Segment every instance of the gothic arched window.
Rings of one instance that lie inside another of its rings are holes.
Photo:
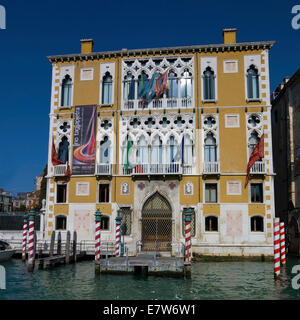
[[[140,164],[148,164],[149,160],[148,155],[148,144],[144,136],[143,136],[138,140],[137,147],[137,162]]]
[[[70,76],[68,75],[66,75],[62,82],[61,100],[61,106],[71,106],[72,100],[72,80]]]
[[[215,98],[215,78],[214,71],[209,67],[207,67],[203,74],[203,96],[204,100],[214,100]]]
[[[58,152],[58,156],[59,160],[60,160],[64,163],[68,162],[69,160],[69,145],[68,138],[65,136],[64,136],[59,144]]]
[[[258,71],[255,67],[254,65],[251,65],[249,69],[247,71],[247,95],[248,99],[258,99],[259,97],[259,78]]]
[[[204,161],[207,162],[216,162],[217,160],[217,151],[216,140],[211,133],[208,133],[204,142]]]
[[[151,159],[151,163],[154,164],[161,164],[162,162],[162,140],[157,136],[153,142],[152,146]]]
[[[174,161],[175,156],[177,152],[177,143],[174,137],[175,136],[170,136],[170,137],[167,143],[167,155],[166,153],[167,159],[167,163],[177,162],[176,161],[176,160]]]
[[[124,93],[124,99],[125,101],[130,100],[134,100],[135,98],[135,81],[133,76],[130,72],[125,76],[124,81],[124,90],[123,95]]]
[[[105,164],[106,164],[110,163],[110,153],[111,143],[108,137],[106,135],[103,140],[100,143],[100,163]]]
[[[181,98],[191,98],[192,96],[192,76],[190,72],[186,69],[182,75],[181,82],[180,80],[181,90]]]
[[[112,104],[113,99],[112,98],[112,93],[113,79],[109,72],[106,72],[106,73],[103,78],[102,87],[102,103],[103,105],[107,105]]]
[[[167,97],[170,98],[177,98],[178,96],[178,84],[177,75],[172,71],[168,73],[169,90],[167,92]]]
[[[184,158],[183,160],[184,164],[188,165],[192,165],[193,157],[193,142],[190,138],[189,136],[185,136],[184,139]]]

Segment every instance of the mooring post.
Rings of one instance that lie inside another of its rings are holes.
[[[285,226],[284,222],[280,222],[280,251],[281,263],[282,267],[285,267],[286,265],[286,257],[285,240]]]
[[[279,218],[275,218],[274,221],[274,278],[275,280],[280,279],[280,227]]]
[[[184,213],[185,221],[185,246],[184,265],[186,279],[191,277],[191,220],[192,210],[189,208],[187,208]]]
[[[95,272],[96,274],[100,274],[100,270],[101,270],[100,266],[101,248],[100,250],[101,244],[101,219],[102,215],[100,210],[98,209],[95,213]]]
[[[58,233],[57,246],[57,255],[61,255],[61,232]]]
[[[33,272],[34,268],[35,261],[34,248],[35,244],[34,243],[34,238],[35,240],[34,232],[35,212],[32,208],[29,213],[29,230],[28,249],[28,272]]]
[[[75,264],[77,261],[77,233],[75,230],[73,233],[73,260]]]
[[[71,238],[70,233],[70,232],[68,229],[67,233],[66,242],[66,252],[65,263],[68,264],[70,263],[70,236]]]
[[[128,271],[129,264],[128,253],[128,249],[126,246],[126,267]]]
[[[50,246],[49,256],[53,256],[54,252],[55,240],[55,231],[52,231]]]
[[[24,215],[23,230],[22,247],[22,261],[25,262],[26,260],[26,251],[27,241],[28,225],[28,216],[26,212]]]
[[[116,234],[115,251],[115,256],[118,257],[120,256],[120,226],[122,217],[119,215],[115,218],[116,222]]]

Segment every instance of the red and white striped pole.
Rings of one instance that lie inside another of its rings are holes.
[[[100,274],[100,262],[101,252],[100,248],[101,244],[101,217],[102,215],[100,210],[98,209],[95,214],[95,273]]]
[[[26,213],[25,212],[24,217],[23,230],[22,247],[22,261],[25,262],[26,260],[26,251],[27,241],[28,225],[27,221],[28,217]]]
[[[191,253],[192,255],[191,248],[191,218],[192,212],[190,208],[187,208],[184,215],[185,219],[185,253],[184,262],[185,272],[185,276],[189,278],[191,277]]]
[[[116,234],[115,251],[115,257],[119,257],[120,255],[120,228],[121,220],[121,216],[118,215],[116,218]]]
[[[35,212],[32,208],[29,213],[29,225],[28,250],[28,272],[33,272],[34,268],[35,261],[34,246],[35,246],[34,241],[34,228]]]
[[[285,240],[285,229],[284,222],[280,222],[280,249],[281,265],[284,266],[286,265],[286,257]]]
[[[280,231],[279,218],[275,218],[274,221],[274,279],[280,279]]]

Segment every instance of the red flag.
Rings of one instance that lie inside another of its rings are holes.
[[[65,175],[66,177],[70,177],[71,175],[71,170],[69,165],[67,162],[67,171],[66,169]]]
[[[161,96],[164,92],[164,91],[169,89],[168,76],[168,70],[156,80],[155,88],[154,89],[156,93],[156,97],[157,97]]]
[[[51,154],[52,163],[53,165],[57,165],[64,164],[58,157],[56,151],[55,145],[54,143],[54,139],[52,139],[52,156]]]
[[[245,186],[246,187],[249,181],[250,170],[252,166],[253,166],[255,162],[263,158],[264,158],[264,134],[263,134],[260,139],[259,141],[253,150],[249,159],[247,171],[247,176]]]

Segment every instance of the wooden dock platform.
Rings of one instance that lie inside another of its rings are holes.
[[[151,256],[146,256],[124,257],[112,257],[100,260],[100,273],[107,274],[138,274],[160,276],[183,277],[185,276],[185,272],[184,263],[183,259],[175,257],[157,257],[155,255]]]

